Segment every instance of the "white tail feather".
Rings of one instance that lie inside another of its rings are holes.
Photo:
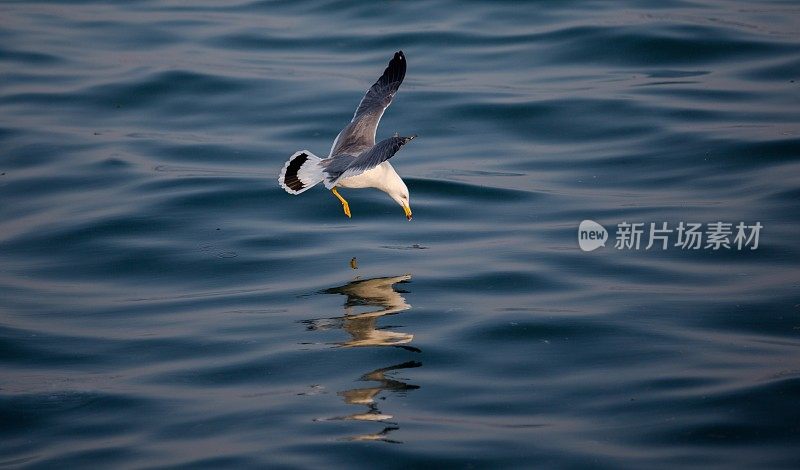
[[[322,181],[324,177],[323,173],[323,169],[320,163],[321,159],[307,150],[301,150],[292,155],[282,168],[278,181],[281,187],[290,194],[297,195],[307,190]]]

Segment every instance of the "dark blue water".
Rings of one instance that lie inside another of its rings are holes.
[[[0,468],[328,467],[503,466],[630,468],[796,468],[800,461],[800,247],[800,7],[794,2],[659,1],[617,2],[282,2],[278,1],[2,2],[0,14]],[[302,148],[324,156],[363,94],[399,48],[409,58],[407,78],[380,125],[378,136],[420,134],[391,161],[410,187],[414,221],[406,222],[401,208],[377,190],[343,190],[354,214],[348,221],[336,199],[319,187],[294,198],[274,181],[287,156]],[[617,223],[761,223],[758,249],[679,248],[615,249]],[[594,219],[610,231],[607,245],[589,253],[578,248],[578,223]]]

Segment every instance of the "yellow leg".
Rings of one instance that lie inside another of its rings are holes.
[[[345,215],[349,218],[351,217],[351,213],[350,211],[348,202],[339,194],[337,188],[335,187],[331,190],[333,194],[333,195],[337,197],[342,204]]]

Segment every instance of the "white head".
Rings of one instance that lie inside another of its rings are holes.
[[[388,180],[385,191],[396,202],[402,207],[408,220],[412,220],[412,214],[410,206],[410,197],[408,189],[405,183],[397,174],[393,172],[395,177]]]

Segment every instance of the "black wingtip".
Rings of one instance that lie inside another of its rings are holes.
[[[402,50],[396,51],[390,63],[390,67],[393,62],[394,62],[401,66],[405,71],[405,60],[406,62],[405,56]]]
[[[403,82],[406,72],[406,60],[403,51],[401,50],[396,52],[379,80],[379,82],[386,86],[396,83],[397,88]]]

